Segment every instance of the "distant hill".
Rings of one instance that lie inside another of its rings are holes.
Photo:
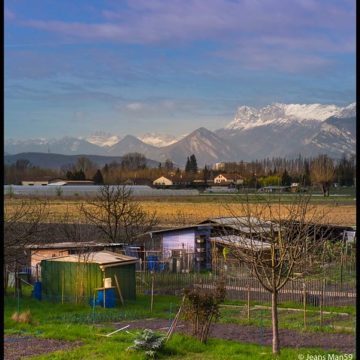
[[[21,159],[25,159],[29,161],[32,165],[44,168],[55,169],[60,169],[62,166],[70,164],[75,164],[77,160],[81,157],[85,157],[95,163],[100,167],[102,167],[107,163],[116,162],[120,163],[122,161],[122,157],[116,156],[86,155],[88,154],[80,155],[69,155],[46,153],[26,152],[28,153],[21,153],[13,155],[4,155],[4,163],[9,165],[14,164],[17,160]],[[152,160],[147,159],[147,167],[158,167],[159,162]]]

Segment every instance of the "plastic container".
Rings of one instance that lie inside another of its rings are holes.
[[[104,307],[104,292],[105,294],[105,308],[112,308],[116,306],[116,300],[115,289],[113,288],[107,288],[104,290],[97,290],[96,305],[98,305]]]
[[[34,283],[34,285],[32,295],[35,299],[40,300],[42,299],[42,283],[38,281]]]
[[[157,271],[158,269],[158,257],[156,256],[148,256],[147,258],[148,266],[148,270],[151,271]]]
[[[112,285],[112,278],[105,278],[104,281],[104,287],[106,288],[110,288]]]

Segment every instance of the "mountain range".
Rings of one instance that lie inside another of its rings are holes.
[[[149,133],[136,137],[132,135],[120,136],[101,132],[82,138],[68,137],[57,139],[15,140],[9,139],[5,141],[5,153],[14,154],[31,152],[54,153],[67,155],[86,154],[108,156],[121,156],[130,152],[140,152],[150,159],[163,162],[167,159],[171,159],[177,166],[184,167],[188,156],[195,153],[199,166],[224,161],[245,161],[275,157],[295,158],[300,154],[304,156],[315,156],[320,153],[325,153],[335,158],[339,158],[344,154],[354,154],[356,145],[356,102],[342,108],[334,105],[312,104],[286,104],[277,103],[261,108],[242,106],[238,108],[234,118],[229,124],[222,128],[212,131],[202,127],[186,135],[179,137],[165,134]]]

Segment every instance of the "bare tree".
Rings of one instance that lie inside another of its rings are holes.
[[[137,237],[149,231],[156,225],[158,221],[156,216],[156,212],[146,213],[140,204],[133,199],[131,190],[125,186],[117,185],[105,185],[100,188],[95,200],[89,199],[80,205],[80,210],[89,224],[93,224],[104,236],[110,242],[119,242],[120,240],[129,244],[133,243]]]
[[[23,200],[5,201],[4,212],[4,284],[4,288],[7,288],[8,271],[15,271],[16,288],[21,294],[21,283],[19,280],[17,275],[20,269],[20,267],[25,265],[25,253],[26,246],[31,244],[37,241],[37,237],[43,230],[40,224],[47,220],[49,213],[48,203],[46,201],[35,199],[30,199],[26,200],[22,199]]]
[[[227,205],[227,208],[233,216],[230,228],[234,230],[231,234],[223,229],[222,242],[231,248],[231,254],[246,264],[250,271],[258,280],[263,288],[271,293],[272,305],[272,349],[275,354],[280,353],[280,347],[278,325],[278,296],[279,292],[293,276],[295,271],[309,270],[312,265],[310,255],[320,255],[325,239],[330,235],[328,226],[324,224],[324,214],[317,210],[310,202],[310,195],[303,195],[299,194],[290,204],[285,204],[270,198],[264,203],[250,203],[249,198],[241,202],[235,210]]]
[[[310,173],[312,182],[320,185],[324,196],[329,196],[330,186],[333,180],[335,174],[335,170],[334,163],[332,159],[326,155],[320,155],[311,161],[310,166]]]

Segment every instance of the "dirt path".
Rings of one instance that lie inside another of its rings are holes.
[[[18,360],[37,355],[46,354],[56,351],[63,350],[67,350],[72,348],[81,344],[80,342],[72,342],[41,338],[30,336],[8,335],[4,335],[4,360]]]
[[[299,332],[294,330],[280,329],[279,334],[280,336],[281,346],[295,348],[320,348],[326,350],[336,350],[347,354],[354,353],[355,349],[355,337],[350,334],[328,333],[305,333]],[[242,326],[234,324],[214,324],[210,334],[211,337],[237,341],[241,342],[265,345],[271,345],[272,338],[271,329],[267,328],[261,328],[254,326]],[[125,323],[125,322],[115,324],[117,328],[127,325],[131,326],[126,330],[147,328],[166,332],[170,324],[169,320],[161,319],[150,319]],[[177,327],[176,331],[184,333],[190,333],[189,327],[182,321]]]

